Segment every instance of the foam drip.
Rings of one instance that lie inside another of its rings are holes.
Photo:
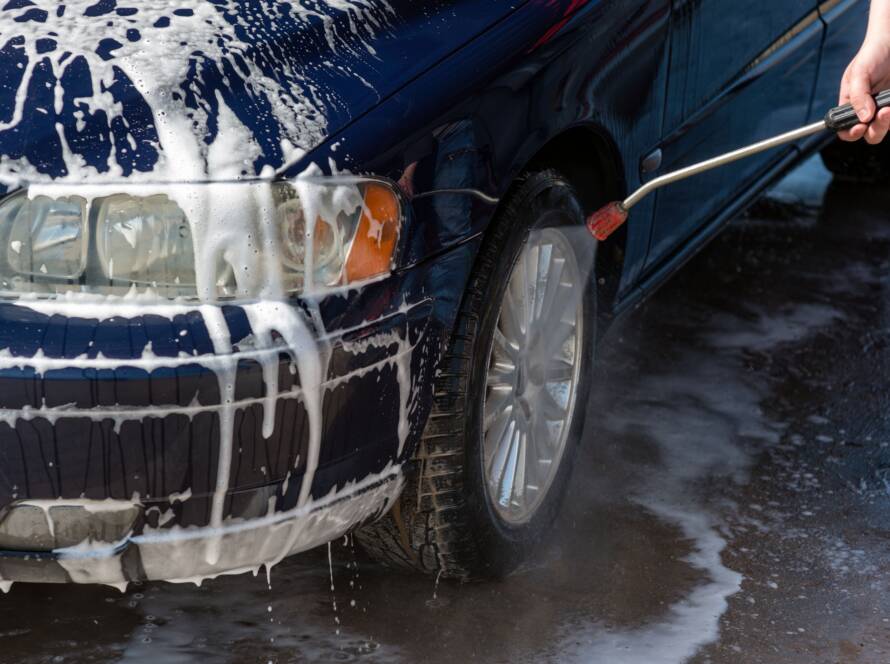
[[[322,384],[326,369],[328,355],[319,348],[300,312],[295,308],[274,302],[261,302],[243,307],[254,332],[261,344],[273,345],[272,332],[278,332],[282,337],[297,366],[303,400],[309,423],[309,437],[305,472],[298,503],[303,505],[309,500],[312,483],[318,463],[321,444],[323,389]],[[264,407],[263,435],[269,438],[274,430],[276,406],[278,395],[278,356],[266,356],[261,364],[266,388],[266,403]]]

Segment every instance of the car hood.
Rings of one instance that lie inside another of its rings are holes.
[[[103,181],[131,180],[170,181],[203,181],[274,175],[300,159],[346,123],[366,111],[416,71],[401,65],[398,75],[387,69],[378,49],[395,47],[403,17],[384,0],[329,0],[322,2],[282,2],[275,0],[81,0],[9,0],[0,11],[0,182],[6,190],[32,180]],[[424,59],[431,60],[455,46],[446,39],[424,43]]]

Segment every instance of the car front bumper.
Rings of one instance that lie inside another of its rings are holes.
[[[222,306],[213,316],[223,315],[232,342],[228,365],[235,367],[232,406],[227,408],[207,311],[128,307],[113,315],[85,302],[51,310],[28,302],[0,304],[0,521],[0,586],[17,581],[121,584],[140,579],[190,580],[250,570],[329,541],[386,510],[402,489],[401,464],[411,454],[429,409],[433,371],[455,307],[460,298],[435,292],[444,283],[450,293],[462,285],[467,261],[455,261],[451,280],[448,258],[392,276],[352,293],[331,295],[312,310],[297,299],[289,304],[315,323],[313,335],[326,366],[320,387],[320,444],[314,469],[310,468],[312,428],[294,352],[276,335],[270,336],[271,346],[264,348],[241,306]],[[73,528],[50,517],[60,508],[78,510],[81,516],[131,506],[138,512],[129,527],[111,536],[100,527]],[[36,505],[45,511],[48,526],[4,540],[3,523],[14,511]],[[273,427],[264,427],[268,365],[256,358],[272,353],[277,359],[277,391]],[[231,413],[231,445],[225,445],[223,419]]]
[[[288,555],[308,550],[342,536],[357,524],[365,522],[386,511],[399,496],[403,483],[400,468],[392,465],[380,473],[372,475],[301,507],[280,511],[271,510],[266,516],[244,519],[230,519],[220,528],[152,528],[129,534],[117,542],[85,541],[78,545],[47,552],[0,550],[0,590],[6,591],[15,582],[105,584],[124,589],[129,582],[147,580],[200,583],[204,580],[224,574],[255,573],[263,566],[271,567]]]

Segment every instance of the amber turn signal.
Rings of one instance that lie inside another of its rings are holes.
[[[391,270],[400,230],[401,212],[400,202],[396,194],[389,188],[379,183],[368,183],[364,188],[364,203],[358,227],[347,260],[345,272],[345,283],[364,280],[384,274]]]

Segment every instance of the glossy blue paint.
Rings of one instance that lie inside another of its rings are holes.
[[[666,114],[669,130],[660,143],[663,153],[662,172],[670,171],[805,124],[817,73],[823,26],[811,2],[805,1],[763,4],[769,11],[752,11],[741,16],[709,3],[692,3],[681,8],[672,29],[672,57]],[[646,267],[647,271],[670,259],[682,243],[795,147],[787,146],[709,172],[658,191],[654,225]],[[804,20],[805,26],[772,54],[769,50],[776,39]],[[723,44],[732,44],[734,48],[721,48]]]
[[[855,53],[861,44],[867,28],[867,12],[863,10],[863,3],[858,0],[841,0],[820,14],[825,26],[825,38],[821,53],[819,73],[814,94],[814,103],[810,116],[810,120],[817,120],[823,115],[826,109],[838,104],[838,83],[841,79],[850,59],[850,53]]]
[[[422,430],[430,402],[432,372],[448,338],[482,237],[499,206],[470,195],[435,193],[443,189],[475,189],[499,200],[528,166],[563,168],[591,210],[641,184],[640,159],[658,147],[664,152],[661,168],[647,177],[796,126],[833,103],[839,75],[860,40],[866,2],[845,0],[820,15],[815,0],[728,3],[704,0],[590,0],[462,1],[374,0],[369,3],[382,28],[351,34],[348,16],[322,2],[318,4],[344,42],[331,50],[322,20],[268,12],[287,5],[269,0],[240,2],[235,16],[222,0],[207,0],[251,47],[247,56],[267,77],[280,80],[283,62],[305,77],[280,83],[317,87],[323,132],[305,142],[306,155],[286,168],[285,176],[296,176],[311,164],[385,176],[399,183],[410,203],[399,270],[380,283],[320,302],[323,327],[333,336],[330,380],[392,357],[394,348],[373,349],[357,358],[343,351],[343,344],[383,331],[403,330],[416,344],[408,455]],[[197,363],[146,372],[125,366],[150,342],[157,356],[214,352],[200,314],[108,320],[43,315],[0,302],[0,347],[17,356],[120,358],[117,369],[68,368],[38,376],[29,368],[0,371],[0,407],[22,411],[45,406],[160,408],[159,415],[127,422],[116,432],[110,421],[24,419],[0,425],[0,509],[15,498],[73,496],[129,498],[136,490],[147,504],[175,511],[174,525],[206,525],[218,451],[218,423],[212,407],[221,397],[214,377]],[[656,287],[764,187],[819,145],[818,138],[666,189],[635,207],[625,232],[614,237],[620,252],[600,251],[602,270],[616,269],[614,288],[602,304],[607,314],[624,310]],[[80,99],[92,96],[86,62],[74,55],[64,74],[61,103],[53,97],[53,68],[38,63],[19,125],[0,132],[0,170],[25,156],[43,179],[70,176],[60,137],[101,175],[113,158],[125,176],[153,173],[164,150],[148,103],[122,71],[108,90],[127,122],[98,111],[85,113]],[[377,376],[344,382],[325,398],[323,455],[313,492],[317,495],[384,467],[397,456],[398,384],[391,364]],[[293,507],[307,445],[305,411],[293,400],[282,408],[272,439],[262,438],[260,403],[240,409],[227,515],[247,517],[258,499],[274,498],[277,510]],[[206,145],[218,138],[220,97],[256,139],[262,152],[242,175],[249,178],[286,163],[280,140],[290,131],[277,120],[268,96],[256,92],[237,65],[195,57],[202,45],[185,43],[182,52],[191,62],[185,80],[167,82],[189,109],[207,108]],[[22,0],[0,8],[0,125],[11,120],[23,62],[16,19],[41,22],[40,8]],[[69,3],[71,20],[88,11],[138,24],[138,3]],[[259,399],[265,388],[256,362],[239,364],[237,399]],[[225,313],[236,347],[251,331],[242,308],[232,305]],[[196,498],[185,506],[170,506],[167,494],[190,489]],[[190,419],[174,411],[194,402],[210,409]],[[295,380],[282,356],[281,387],[286,390]],[[86,45],[114,59],[114,44]],[[47,58],[58,47],[50,40],[41,45]],[[245,16],[260,28],[244,31]]]

